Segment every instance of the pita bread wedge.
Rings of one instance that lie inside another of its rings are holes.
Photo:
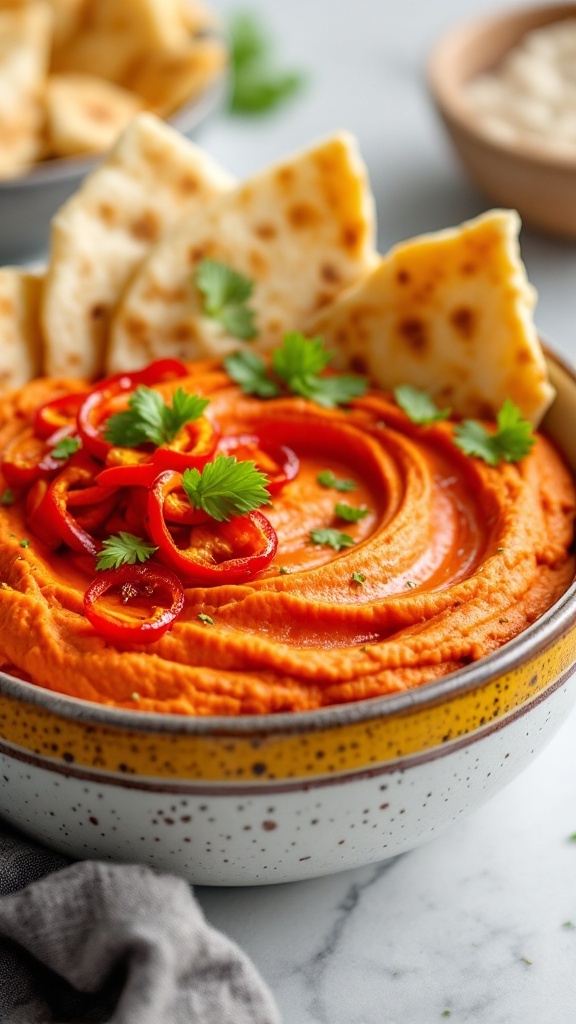
[[[405,383],[430,392],[440,405],[449,406],[460,416],[493,417],[507,397],[511,399],[528,419],[537,424],[554,396],[532,318],[536,297],[519,256],[518,235],[521,222],[516,212],[495,210],[455,228],[416,238],[396,246],[370,275],[307,324],[308,332],[322,337],[339,354],[338,362],[369,374],[376,383],[387,390]]]
[[[48,62],[51,40],[52,16],[49,6],[39,0],[15,9],[0,10],[0,177],[10,177],[23,171],[39,156],[43,148],[42,128],[43,116],[41,97]]]
[[[130,277],[154,244],[172,224],[196,210],[232,186],[234,180],[200,149],[152,115],[142,114],[135,119],[102,165],[86,179],[80,190],[61,208],[52,225],[50,254],[42,304],[42,318],[46,349],[46,367],[48,374],[94,377],[102,370],[103,352],[110,317]]]
[[[80,30],[62,47],[54,53],[54,69],[58,72],[76,72],[92,74],[123,85],[128,72],[135,63],[146,59],[157,50],[177,49],[186,45],[188,36],[181,9],[181,0],[86,0],[82,13]]]
[[[51,153],[57,156],[67,156],[77,154],[103,151],[110,148],[135,115],[142,109],[142,103],[130,92],[114,84],[90,75],[73,74],[49,75],[46,85],[47,144]]]
[[[152,252],[125,293],[113,325],[108,360],[109,371],[133,369],[161,356],[195,357],[221,355],[244,346],[218,322],[203,314],[203,298],[195,284],[196,269],[204,258],[212,258],[253,281],[250,303],[259,335],[249,347],[264,350],[275,347],[287,330],[297,330],[310,316],[373,266],[374,209],[365,171],[353,139],[343,132],[253,177],[231,193],[173,228]]]
[[[16,268],[5,267],[0,269],[0,390],[20,387],[42,372],[42,343],[39,322],[39,306],[41,290],[41,278],[33,274]]]
[[[215,39],[206,38],[189,44],[185,49],[174,52],[165,52],[157,51],[145,61],[140,62],[136,70],[129,78],[127,84],[132,91],[142,98],[147,108],[160,116],[167,116],[200,93],[224,68],[226,63],[226,52],[222,43]]]

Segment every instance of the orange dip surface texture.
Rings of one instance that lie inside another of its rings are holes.
[[[388,694],[425,684],[487,655],[529,626],[565,592],[575,575],[571,551],[576,491],[570,472],[553,444],[540,433],[530,453],[519,462],[491,466],[458,450],[453,441],[454,424],[448,420],[421,427],[413,423],[390,396],[371,389],[344,409],[327,409],[309,400],[290,396],[264,400],[243,394],[216,361],[189,364],[190,376],[155,385],[167,397],[178,388],[210,399],[208,413],[224,436],[251,433],[293,449],[301,460],[298,474],[262,509],[277,533],[279,549],[269,565],[247,582],[199,586],[186,583],[184,611],[159,641],[119,645],[98,633],[83,614],[84,593],[97,574],[94,558],[59,546],[53,550],[29,530],[24,497],[17,489],[0,511],[0,656],[2,669],[49,689],[91,701],[144,711],[199,715],[233,715],[301,711]],[[76,381],[39,379],[0,401],[0,453],[32,422],[37,407],[66,393],[90,388]],[[312,541],[310,531],[335,528],[353,541],[341,551]],[[334,509],[339,501],[365,512],[357,522],[343,522]],[[202,549],[211,525],[189,526],[188,541]],[[348,484],[345,492],[317,480],[326,469]]]

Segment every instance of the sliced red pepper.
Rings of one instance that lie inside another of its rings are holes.
[[[48,481],[39,479],[29,489],[26,495],[24,511],[26,524],[32,533],[51,549],[55,550],[63,543],[58,533],[49,523],[42,507],[49,485]]]
[[[160,480],[157,474],[154,483],[154,488],[157,499],[162,502],[163,514],[166,521],[172,524],[191,526],[210,521],[210,517],[204,510],[194,508],[190,503],[182,484],[182,474],[176,471],[164,471]]]
[[[180,474],[169,473],[159,476],[148,496],[148,533],[151,540],[158,548],[158,557],[184,580],[196,584],[222,584],[246,582],[269,565],[277,550],[277,535],[267,518],[258,510],[222,523],[211,520],[193,527],[191,537],[198,542],[185,547],[178,546],[167,525],[165,513],[165,490],[175,483],[174,478],[181,480]]]
[[[67,510],[71,492],[77,489],[93,488],[94,470],[80,465],[67,465],[51,483],[38,510],[38,515],[45,515],[48,528],[53,531],[73,550],[80,553],[95,555],[101,550],[101,543]],[[105,519],[110,513],[110,509],[106,509]]]
[[[51,451],[59,441],[66,437],[70,437],[74,432],[74,423],[61,428],[51,435],[47,441],[36,436],[32,427],[27,427],[10,442],[5,450],[1,466],[2,473],[6,481],[10,486],[18,488],[26,488],[40,478],[49,478],[61,470],[65,460],[53,458]]]
[[[233,455],[240,461],[254,461],[258,469],[266,474],[268,479],[266,485],[269,494],[276,494],[290,481],[294,479],[298,473],[300,464],[297,454],[288,446],[266,440],[255,434],[242,434],[242,435],[222,437],[217,447],[227,455]]]
[[[169,469],[183,471],[187,468],[194,468],[201,469],[209,460],[216,450],[220,434],[218,427],[207,416],[201,416],[196,420],[184,425],[171,443],[157,448],[151,456],[151,462],[156,465],[159,471]]]
[[[108,467],[100,472],[96,478],[96,483],[103,488],[116,487],[150,487],[161,472],[158,467],[148,462],[144,463],[123,466],[119,465]]]
[[[34,415],[33,427],[35,435],[39,438],[48,439],[58,430],[67,426],[75,426],[78,411],[86,396],[86,392],[80,393],[68,393],[39,407]]]
[[[86,617],[97,632],[114,641],[142,644],[156,641],[168,630],[183,609],[185,597],[182,583],[173,573],[162,567],[147,565],[124,565],[119,568],[103,571],[90,584],[84,598],[84,609]],[[105,605],[101,599],[112,594],[116,600]],[[138,599],[143,606],[138,612],[135,608],[134,603]]]
[[[109,535],[119,533],[123,531],[140,536],[146,536],[147,530],[146,526],[147,514],[147,490],[142,487],[130,487],[123,491],[117,491],[116,494],[120,496],[113,509],[111,516],[106,522],[105,533]]]
[[[100,382],[85,398],[78,411],[77,420],[78,430],[86,450],[103,462],[112,446],[104,437],[106,419],[114,412],[109,406],[112,400],[123,393],[132,391],[140,384],[150,386],[172,379],[187,376],[189,371],[183,362],[175,359],[163,359],[152,363],[142,371],[114,375]]]

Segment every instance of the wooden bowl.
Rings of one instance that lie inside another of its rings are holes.
[[[558,236],[576,239],[576,158],[547,150],[544,143],[541,152],[528,143],[504,143],[488,137],[470,112],[461,88],[472,78],[494,69],[528,32],[558,21],[576,17],[576,3],[521,8],[472,21],[458,26],[440,40],[432,53],[428,69],[428,83],[433,100],[444,122],[463,165],[475,185],[493,201],[502,206],[517,209],[525,223]]]

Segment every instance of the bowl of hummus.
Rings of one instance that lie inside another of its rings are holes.
[[[145,861],[201,884],[258,884],[312,877],[393,856],[434,836],[513,778],[551,737],[575,699],[574,538],[576,448],[564,435],[576,407],[576,375],[552,353],[543,351],[530,318],[534,298],[518,253],[516,215],[498,210],[451,230],[410,240],[381,257],[373,250],[373,215],[362,164],[351,139],[337,135],[235,187],[221,176],[203,210],[166,229],[137,260],[127,246],[123,267],[104,281],[84,273],[88,312],[99,299],[107,344],[73,351],[60,318],[57,348],[50,341],[64,265],[57,246],[41,283],[39,305],[19,303],[19,353],[35,331],[42,339],[43,376],[30,370],[0,398],[0,681],[2,786],[0,812],[19,828],[69,855]],[[103,335],[79,309],[72,311],[73,335]]]

